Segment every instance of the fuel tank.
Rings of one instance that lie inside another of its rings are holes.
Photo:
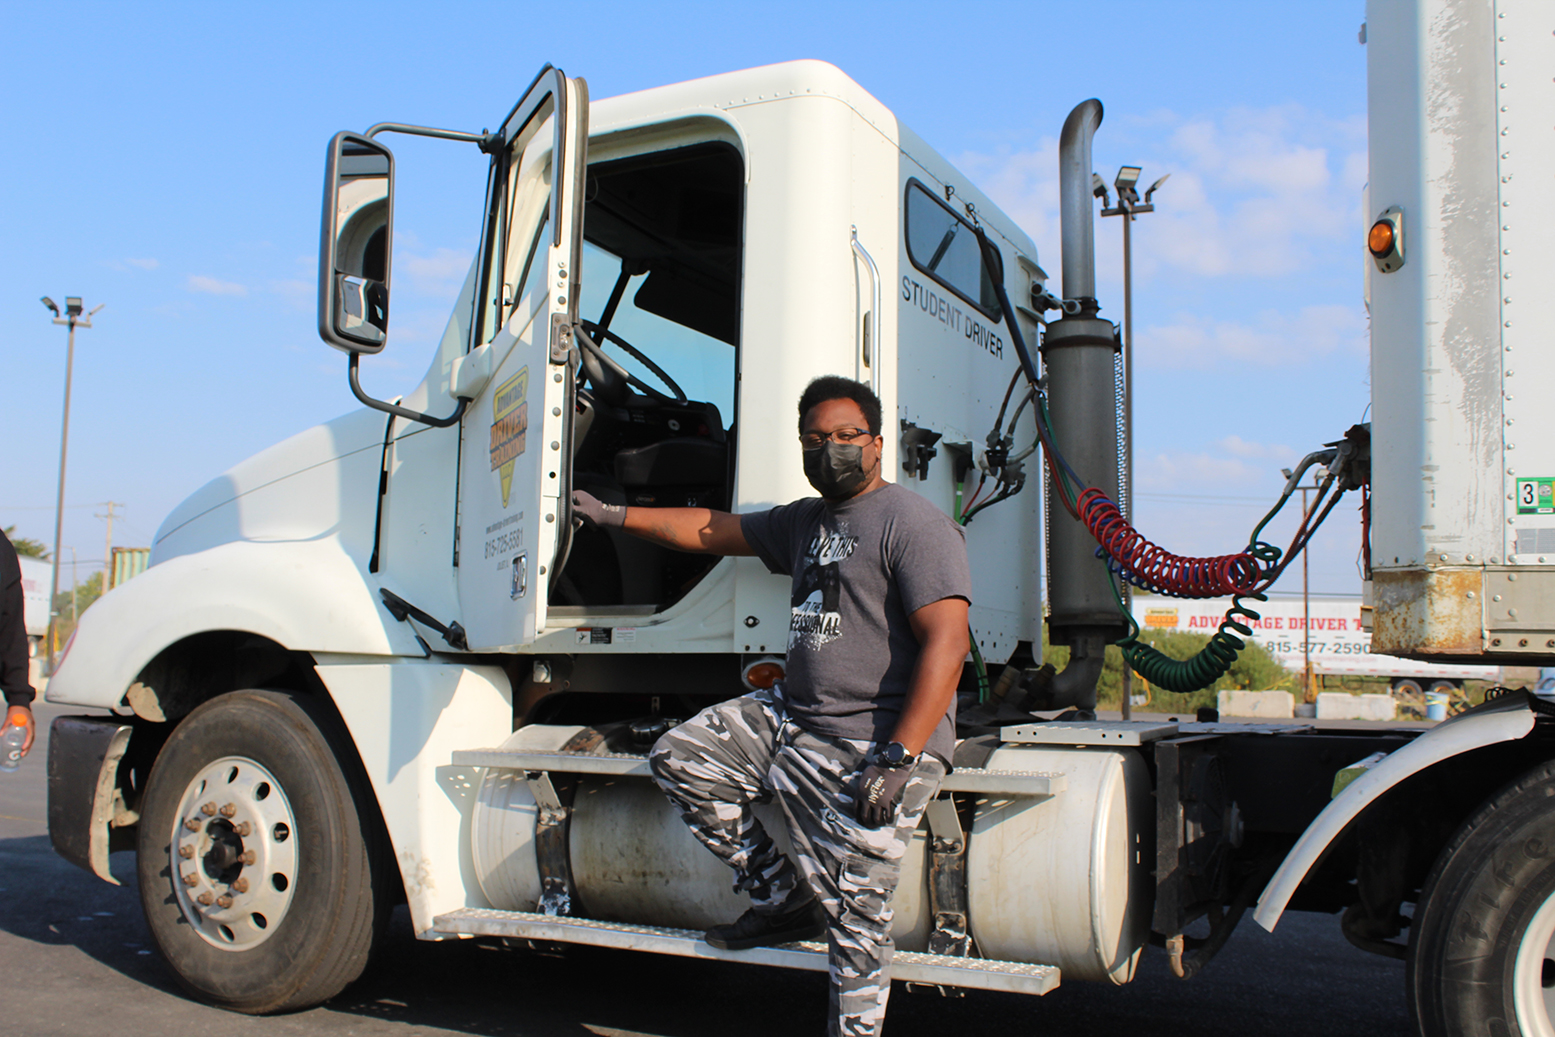
[[[1121,750],[1043,746],[1001,746],[986,763],[987,769],[1064,774],[1065,791],[1043,798],[957,794],[968,798],[967,902],[972,933],[982,957],[1060,965],[1066,978],[1128,981],[1149,929],[1154,816],[1147,770],[1137,753]],[[694,930],[735,919],[749,903],[733,891],[730,869],[696,841],[663,794],[646,778],[576,776],[566,843],[575,892],[572,913],[603,920]],[[472,858],[479,887],[494,908],[535,911],[542,895],[535,834],[539,811],[523,772],[489,770],[482,782],[474,809]],[[925,950],[932,922],[928,889],[929,842],[926,824],[909,847],[894,904],[893,939],[902,950]],[[580,727],[533,725],[516,731],[502,746],[511,751],[556,751],[585,732]],[[770,802],[757,804],[753,811],[782,848],[789,845],[779,808]]]

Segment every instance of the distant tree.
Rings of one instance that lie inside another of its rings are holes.
[[[13,525],[4,529],[5,536],[11,540],[19,556],[30,557],[47,560],[49,555],[42,542],[30,538],[17,536],[14,532],[17,526]]]

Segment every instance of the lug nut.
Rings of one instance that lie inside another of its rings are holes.
[[[184,822],[186,828],[192,831],[199,831],[203,822],[197,817],[191,817]]]
[[[251,825],[247,820],[234,826],[234,831],[241,837],[247,837],[251,831]]]
[[[215,901],[209,890],[200,894],[196,899],[201,906],[210,906]]]
[[[213,816],[217,811],[217,805],[213,802],[208,802],[201,807],[201,812],[208,816]]]
[[[199,880],[197,873],[188,873],[181,876],[184,883],[188,886],[192,887],[198,884]]]
[[[190,859],[194,857],[195,851],[193,846],[185,844],[179,847],[179,856],[185,859]]]
[[[226,803],[220,809],[220,813],[225,817],[230,818],[236,814],[236,806],[232,803]]]
[[[247,893],[249,886],[248,879],[241,877],[237,877],[230,885],[231,890],[236,893],[240,894]]]
[[[221,909],[230,908],[233,902],[231,896],[223,895],[216,899],[216,903]]]
[[[239,858],[243,865],[253,865],[256,860],[256,855],[254,850],[246,850]]]

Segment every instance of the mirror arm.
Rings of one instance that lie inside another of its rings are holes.
[[[501,134],[486,131],[474,133],[390,122],[376,124],[369,128],[364,135],[370,139],[375,138],[379,133],[390,132],[476,143],[482,152],[491,153],[499,147],[501,142]]]
[[[435,427],[440,428],[452,426],[459,422],[466,410],[470,401],[466,398],[460,397],[453,414],[443,418],[438,418],[369,397],[360,386],[358,372],[360,353],[350,352],[348,366],[350,387],[358,400],[370,408]]]

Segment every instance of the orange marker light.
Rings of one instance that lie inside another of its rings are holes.
[[[780,660],[769,658],[757,660],[746,666],[742,674],[742,680],[745,685],[753,690],[765,690],[770,688],[785,676],[785,668]]]
[[[1393,249],[1395,241],[1393,224],[1391,220],[1382,219],[1374,223],[1369,232],[1367,243],[1369,251],[1376,257],[1381,257],[1386,255]]]

